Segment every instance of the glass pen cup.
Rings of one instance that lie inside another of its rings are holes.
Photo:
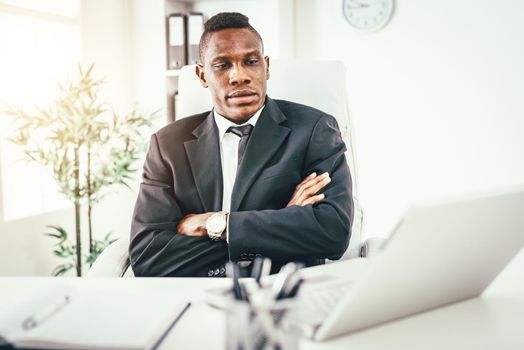
[[[294,326],[293,318],[295,313],[296,301],[293,299],[287,299],[275,300],[265,296],[265,300],[253,301],[237,300],[229,297],[226,312],[226,349],[231,350],[298,350],[298,333]]]

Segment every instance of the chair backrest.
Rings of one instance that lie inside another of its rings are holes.
[[[353,191],[355,196],[357,192],[356,171],[352,133],[347,96],[346,71],[344,64],[338,61],[289,60],[270,60],[270,77],[267,90],[268,96],[274,99],[283,99],[311,106],[330,114],[336,118],[344,140],[348,148],[346,155],[353,179]],[[209,91],[202,87],[195,73],[195,65],[182,67],[178,83],[178,96],[175,108],[176,118],[178,119],[208,110],[213,106]],[[358,257],[361,243],[362,212],[359,202],[354,198],[355,215],[350,246],[344,257]]]
[[[133,271],[130,267],[130,262],[128,253],[129,243],[129,236],[125,236],[118,239],[103,250],[103,251],[97,258],[88,272],[86,277],[134,277]]]

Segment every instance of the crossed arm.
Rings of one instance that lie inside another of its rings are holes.
[[[286,208],[294,205],[299,206],[313,205],[325,198],[324,193],[317,193],[331,182],[331,179],[328,172],[319,175],[318,176],[315,171],[298,184]],[[202,237],[207,236],[206,224],[207,220],[214,212],[207,212],[209,213],[197,214],[189,214],[181,219],[177,227],[177,232],[183,235],[187,236]]]

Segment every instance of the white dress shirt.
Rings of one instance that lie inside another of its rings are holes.
[[[231,197],[237,171],[238,163],[238,148],[240,137],[233,133],[226,131],[231,127],[244,126],[242,125],[250,124],[254,127],[265,105],[263,105],[248,121],[242,124],[236,124],[222,116],[214,109],[213,113],[216,124],[218,128],[219,134],[220,155],[222,168],[223,188],[222,210],[229,213],[231,209]],[[228,231],[226,237],[228,241]]]
[[[250,124],[254,127],[265,105],[263,105],[248,121],[242,124],[236,124],[227,119],[214,110],[213,112],[215,121],[217,125],[219,133],[220,155],[221,159],[223,183],[223,190],[222,211],[230,212],[231,206],[231,197],[237,171],[238,163],[238,148],[240,137],[233,133],[226,131],[231,127],[235,127]]]

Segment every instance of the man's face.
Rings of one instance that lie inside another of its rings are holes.
[[[242,123],[255,113],[264,103],[266,92],[266,82],[269,77],[269,57],[263,57],[262,44],[258,37],[248,29],[240,28],[226,29],[211,34],[208,45],[203,58],[203,67],[197,65],[196,72],[203,86],[209,88],[216,111],[236,123]]]

